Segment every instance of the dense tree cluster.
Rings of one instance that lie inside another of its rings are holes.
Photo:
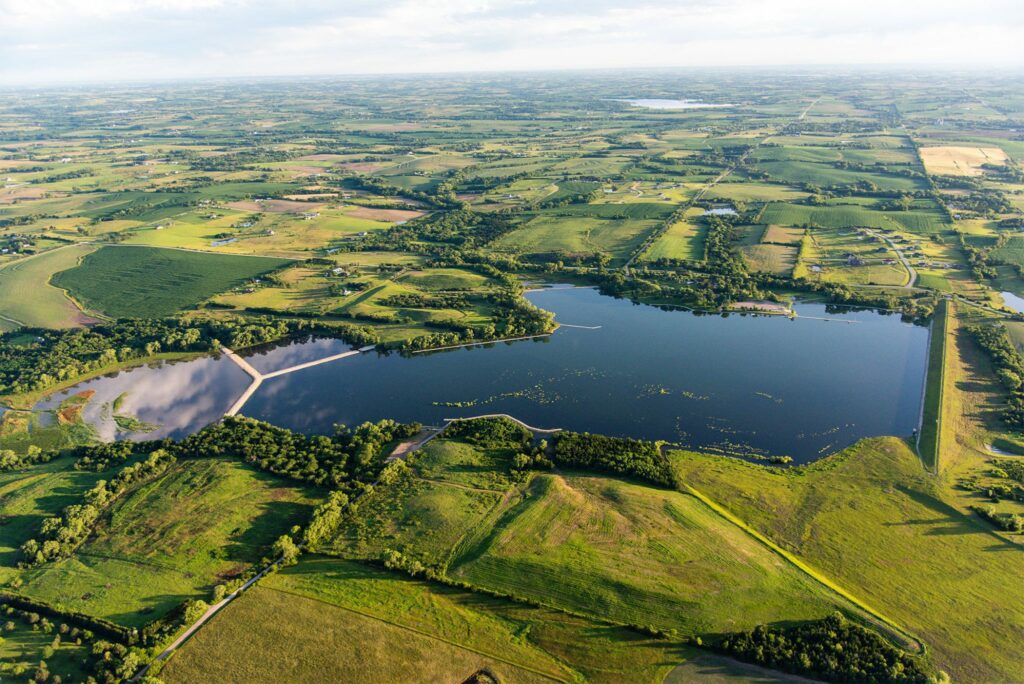
[[[1004,327],[1000,325],[979,325],[968,326],[968,332],[991,359],[996,369],[997,376],[1009,392],[1010,396],[1002,413],[1003,420],[1010,426],[1016,428],[1024,427],[1024,359],[1008,336]]]
[[[469,301],[466,295],[458,293],[444,293],[429,295],[421,293],[401,293],[379,300],[381,305],[399,308],[455,309],[465,309],[469,307]]]
[[[236,456],[255,466],[273,473],[319,486],[343,488],[355,481],[371,482],[384,466],[379,454],[388,442],[414,435],[421,427],[416,424],[401,424],[387,419],[375,424],[365,423],[354,429],[339,427],[334,435],[308,436],[245,417],[229,417],[186,438],[170,449],[180,457],[227,455]]]
[[[25,454],[21,455],[10,449],[0,449],[0,472],[24,468],[35,464],[47,462],[56,457],[60,453],[55,451],[45,452],[39,447],[33,444],[28,446]]]
[[[83,503],[70,505],[63,510],[60,516],[47,518],[43,521],[38,539],[29,539],[20,547],[25,563],[32,565],[70,556],[88,537],[101,514],[132,486],[156,477],[165,472],[175,461],[174,456],[164,450],[156,450],[144,461],[125,467],[109,482],[101,480],[91,489],[85,493]]]
[[[486,449],[493,448],[513,448],[522,449],[529,446],[533,437],[531,432],[518,423],[507,418],[499,417],[493,418],[455,421],[449,424],[445,430],[444,436],[448,439],[457,439]]]
[[[327,500],[317,506],[304,532],[303,543],[308,549],[315,551],[323,543],[333,538],[342,520],[343,514],[349,503],[349,497],[342,491],[333,491],[328,496]]]
[[[122,464],[134,456],[150,453],[158,448],[171,446],[172,442],[168,440],[154,442],[123,440],[114,441],[88,445],[81,445],[69,451],[76,458],[74,468],[78,470],[101,472],[114,466]]]
[[[636,477],[661,486],[671,487],[675,486],[675,478],[668,460],[661,451],[659,443],[630,439],[564,431],[555,436],[553,460],[558,464]]]
[[[1010,532],[1019,533],[1024,532],[1024,516],[1018,514],[1007,512],[1000,512],[993,506],[982,507],[980,506],[971,506],[971,510],[994,526],[1005,531]]]
[[[752,631],[731,636],[722,642],[722,648],[731,655],[741,660],[830,682],[847,682],[868,683],[872,682],[928,684],[938,681],[938,677],[932,673],[917,659],[896,648],[876,633],[853,623],[837,613],[824,619],[786,628],[759,626]]]

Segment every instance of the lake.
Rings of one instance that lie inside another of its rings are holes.
[[[667,110],[677,110],[734,107],[734,104],[724,104],[706,103],[698,100],[678,99],[634,98],[615,99],[614,101],[627,103],[633,106],[652,109]]]
[[[926,361],[927,329],[901,321],[899,316],[863,311],[834,314],[819,304],[796,304],[797,318],[737,314],[705,315],[661,309],[604,296],[587,288],[551,288],[527,294],[532,302],[555,313],[559,323],[600,328],[563,327],[548,338],[410,355],[366,353],[266,380],[242,410],[242,414],[308,433],[328,433],[336,423],[351,425],[384,418],[438,425],[444,418],[508,412],[530,425],[670,441],[688,447],[739,453],[790,456],[803,463],[842,448],[867,435],[909,435],[918,424]],[[142,367],[82,383],[41,403],[37,408],[54,408],[69,395],[88,389],[96,392],[83,413],[104,438],[182,436],[218,418],[246,388],[249,378],[226,357]],[[246,359],[262,373],[348,350],[344,342],[322,339],[291,343],[246,354]],[[130,415],[159,427],[150,433],[130,433],[118,429],[112,414]]]
[[[1024,298],[1022,298],[1009,291],[1002,291],[1001,294],[1005,306],[1019,313],[1024,313]]]

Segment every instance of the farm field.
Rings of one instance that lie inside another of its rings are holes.
[[[789,204],[773,203],[766,206],[760,217],[762,223],[784,226],[801,226],[810,224],[828,228],[848,228],[865,227],[895,230],[905,230],[917,233],[929,233],[945,229],[946,225],[943,217],[936,213],[928,213],[921,211],[895,212],[881,212],[857,206],[831,206],[817,207]]]
[[[21,325],[62,328],[80,326],[94,320],[84,313],[70,300],[62,289],[52,284],[52,278],[57,273],[77,266],[80,260],[94,251],[95,247],[86,245],[73,245],[5,264],[0,267],[0,290],[4,295],[0,300],[0,313],[6,324],[15,323],[17,328]]]
[[[66,289],[86,307],[112,317],[161,317],[194,306],[212,296],[287,264],[285,260],[265,258],[249,258],[152,248],[106,247],[84,258],[81,264],[54,276],[54,283]]]
[[[929,173],[940,175],[949,175],[976,176],[982,174],[982,165],[987,164],[1001,166],[1006,163],[1007,157],[1006,153],[996,147],[942,146],[920,148],[920,153],[924,164]]]
[[[656,225],[652,220],[609,219],[586,216],[568,217],[541,215],[529,221],[522,227],[503,237],[495,243],[495,247],[525,253],[555,252],[570,255],[587,255],[596,254],[607,255],[612,261],[621,263],[628,255]]]

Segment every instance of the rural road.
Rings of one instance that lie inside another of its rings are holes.
[[[781,131],[783,127],[762,138],[733,163],[728,165],[720,174],[706,184],[691,198],[686,202],[678,207],[675,213],[689,209],[709,191],[731,174],[736,168],[745,162],[749,154],[767,142]],[[664,234],[675,222],[670,219],[662,226],[649,235],[639,247],[635,250],[622,268],[626,276],[630,276],[630,270],[635,262],[650,249],[654,242]],[[819,102],[822,96],[819,96],[804,108],[799,115],[795,117],[795,121],[803,120],[811,109]]]
[[[901,249],[888,237],[867,229],[867,233],[886,242],[895,253],[900,261],[907,271],[909,279],[908,282],[901,287],[909,289],[915,286],[918,276],[917,272],[906,257]]]

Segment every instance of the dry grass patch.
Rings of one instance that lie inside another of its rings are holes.
[[[805,232],[803,228],[787,227],[776,225],[769,225],[766,229],[761,239],[762,243],[782,245],[799,245]]]
[[[982,174],[982,164],[989,164],[1005,165],[1008,156],[1002,149],[995,147],[943,146],[925,147],[920,149],[921,158],[928,172],[937,175],[950,175],[977,176]]]
[[[381,209],[366,207],[356,207],[346,211],[346,215],[353,217],[377,221],[394,222],[405,222],[423,216],[425,212],[412,210],[390,209]]]
[[[789,246],[777,244],[759,244],[743,246],[740,250],[746,264],[752,271],[767,272],[778,274],[788,274],[792,272],[796,262],[798,248],[794,246]]]

